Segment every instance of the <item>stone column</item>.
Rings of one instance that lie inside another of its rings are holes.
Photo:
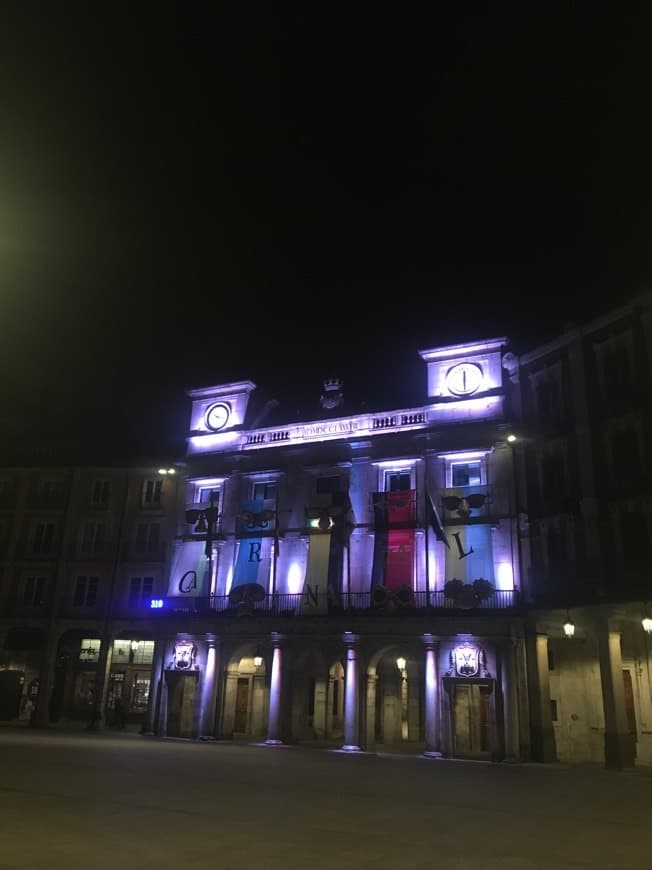
[[[143,726],[142,733],[146,735],[153,735],[157,729],[160,710],[161,685],[163,680],[163,671],[165,655],[165,640],[160,638],[155,641],[155,645],[150,682],[150,688],[147,712]]]
[[[544,763],[556,762],[557,758],[551,711],[548,656],[548,635],[534,632],[528,635],[526,640],[527,650],[527,666],[530,707],[532,750],[532,760]]]
[[[504,706],[504,729],[505,761],[517,761],[519,757],[518,710],[513,642],[509,639],[502,649],[502,665],[501,669],[503,702]]]
[[[359,672],[356,644],[360,637],[347,632],[342,638],[347,646],[346,660],[344,719],[344,744],[341,748],[345,751],[354,752],[361,751],[359,744]]]
[[[426,649],[425,676],[425,745],[424,756],[432,758],[440,758],[442,754],[440,747],[439,720],[439,695],[440,691],[439,678],[439,670],[437,666],[437,655],[438,647],[432,635],[426,634],[423,638]]]
[[[268,729],[268,736],[265,742],[268,745],[279,745],[283,743],[280,737],[282,689],[282,673],[283,657],[281,644],[283,639],[281,635],[272,632],[273,656],[271,674]]]
[[[58,633],[52,626],[48,633],[46,645],[39,674],[39,688],[34,711],[30,723],[32,727],[48,728],[50,721],[50,701],[54,685],[54,676],[59,640]]]
[[[604,744],[605,768],[622,769],[634,766],[634,749],[628,725],[625,704],[620,631],[612,630],[607,623],[598,626],[598,641],[605,726]]]
[[[109,676],[111,667],[113,646],[113,638],[111,633],[104,633],[101,639],[101,644],[96,673],[93,710],[91,721],[87,727],[91,730],[103,730],[106,724],[105,717],[109,683]]]
[[[206,661],[201,690],[200,731],[200,739],[215,739],[215,719],[218,659],[217,652],[217,638],[210,636],[207,641],[208,645]]]

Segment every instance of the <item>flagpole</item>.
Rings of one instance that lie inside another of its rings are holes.
[[[272,568],[272,598],[274,598],[276,591],[276,586],[277,564],[279,544],[279,526],[278,503],[278,488],[276,488],[275,499],[275,510],[274,533],[274,554]],[[273,605],[273,599],[272,601],[272,607]]]
[[[430,571],[429,550],[429,525],[428,518],[429,514],[427,501],[428,495],[427,456],[424,452],[424,520],[425,542],[426,572],[426,591],[427,595],[426,602],[427,607],[431,607]]]

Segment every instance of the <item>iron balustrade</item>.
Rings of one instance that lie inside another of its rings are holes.
[[[488,597],[469,606],[461,606],[453,600],[445,597],[443,590],[429,592],[413,591],[405,600],[389,593],[382,604],[375,603],[371,592],[352,592],[326,598],[326,602],[320,601],[321,610],[331,614],[355,611],[357,615],[372,615],[384,612],[407,615],[412,612],[428,610],[464,611],[475,610],[503,610],[517,605],[517,590],[496,590]],[[258,616],[271,615],[301,616],[319,613],[319,608],[310,597],[302,593],[276,593],[267,595],[259,601],[232,602],[227,595],[217,595],[198,597],[169,596],[156,599],[158,606],[150,609],[152,615],[173,615],[204,616],[212,614],[228,616],[235,616],[246,613]]]

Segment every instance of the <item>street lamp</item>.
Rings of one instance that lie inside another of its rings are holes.
[[[401,736],[404,740],[408,738],[407,703],[408,699],[407,694],[407,673],[406,668],[407,662],[405,658],[401,656],[396,659],[397,667],[401,674]]]
[[[652,618],[646,615],[642,620],[642,626],[645,631],[648,635],[652,633]]]

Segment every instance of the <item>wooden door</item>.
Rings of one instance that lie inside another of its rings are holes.
[[[627,718],[628,728],[631,740],[634,757],[636,757],[637,729],[632,680],[630,670],[623,670],[624,692],[625,709]]]
[[[246,733],[247,729],[249,690],[249,678],[239,678],[237,683],[234,728],[234,732],[241,733]]]

